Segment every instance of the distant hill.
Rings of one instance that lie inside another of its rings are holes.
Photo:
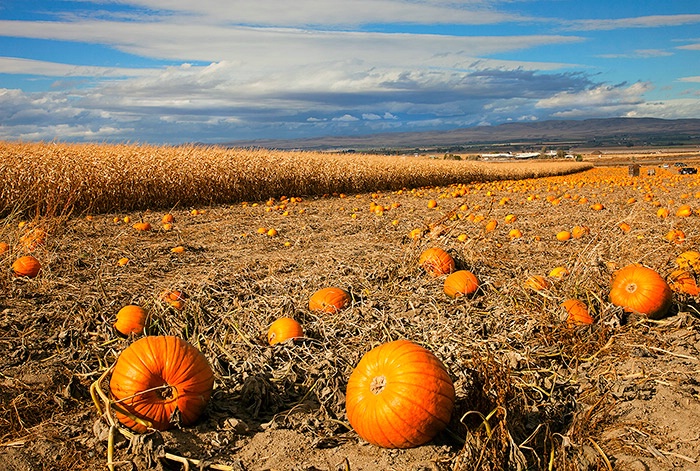
[[[314,138],[282,140],[269,139],[225,142],[220,145],[235,147],[252,147],[284,149],[333,150],[387,150],[416,149],[452,151],[461,150],[518,147],[536,147],[540,145],[587,147],[628,146],[660,146],[700,144],[700,119],[686,119],[670,120],[651,118],[606,118],[579,120],[553,120],[538,122],[528,122],[508,123],[495,126],[481,126],[444,131],[389,133],[355,136],[333,136]]]

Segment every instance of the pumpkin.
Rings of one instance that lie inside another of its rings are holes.
[[[181,291],[175,290],[170,291],[165,291],[161,294],[160,298],[172,307],[177,310],[182,310],[184,307],[184,302],[187,296]]]
[[[575,299],[569,299],[560,305],[565,309],[567,315],[566,318],[567,326],[572,327],[580,325],[590,325],[595,321],[590,315],[586,306],[583,302]]]
[[[576,226],[572,229],[571,234],[574,239],[579,239],[583,237],[585,235],[590,234],[590,229],[586,226]]]
[[[22,277],[26,277],[33,278],[37,276],[41,268],[40,262],[33,256],[28,255],[18,258],[12,265],[12,269],[15,276]]]
[[[146,311],[141,307],[134,305],[127,305],[119,310],[116,316],[116,320],[114,327],[118,332],[126,336],[132,333],[141,334],[143,331],[147,315]]]
[[[659,208],[656,213],[657,217],[661,218],[665,218],[668,217],[669,213],[668,209],[664,208]]]
[[[167,213],[162,217],[161,222],[164,224],[170,224],[174,223],[175,220],[173,215],[169,213]]]
[[[296,339],[304,336],[303,327],[295,320],[288,317],[281,317],[273,322],[268,329],[267,338],[269,344],[272,345],[282,342],[289,339]]]
[[[624,232],[628,232],[631,230],[631,226],[627,223],[626,222],[622,222],[617,226]]]
[[[534,275],[530,277],[525,281],[525,286],[535,291],[542,291],[548,289],[550,285],[549,281],[544,277],[540,275]]]
[[[696,272],[700,274],[700,252],[690,250],[682,253],[677,257],[676,262],[679,267],[686,270],[691,269]]]
[[[116,410],[116,416],[121,423],[135,432],[141,433],[150,429],[165,430],[177,425],[171,419],[179,415],[182,424],[189,425],[195,422],[204,410],[211,396],[214,379],[213,372],[205,356],[191,344],[179,338],[171,336],[148,336],[140,339],[133,343],[120,354],[114,366],[109,384],[111,394],[117,405],[142,421],[149,424],[149,427]]]
[[[464,295],[471,295],[475,293],[479,286],[479,282],[475,275],[469,271],[465,270],[460,270],[452,273],[445,279],[444,286],[444,293],[451,298],[455,298]]]
[[[616,273],[612,282],[609,298],[612,303],[623,308],[628,312],[634,312],[648,315],[652,319],[663,317],[669,309],[672,299],[672,293],[668,284],[657,272],[649,268],[635,264],[622,268]]]
[[[349,422],[360,437],[377,446],[389,448],[406,448],[415,447],[428,442],[447,426],[454,406],[455,394],[453,383],[442,362],[430,351],[408,340],[398,340],[380,345],[366,353],[353,371],[348,381],[346,393],[346,411]]]
[[[566,241],[570,239],[571,237],[571,233],[568,231],[561,231],[556,234],[556,239],[560,241]]]
[[[554,268],[549,272],[548,277],[553,278],[562,279],[562,278],[570,273],[566,266],[558,266]]]
[[[522,236],[522,232],[518,229],[511,229],[508,234],[510,239],[512,240],[521,238]]]
[[[678,244],[685,242],[686,236],[684,232],[682,230],[678,229],[671,229],[664,238],[670,242],[674,242]]]
[[[341,288],[333,287],[327,287],[317,291],[309,298],[309,309],[312,311],[320,311],[328,313],[335,313],[343,309],[352,301],[349,293]]]
[[[440,248],[435,247],[429,248],[422,252],[419,258],[419,265],[428,273],[434,276],[439,276],[444,274],[448,274],[453,272],[455,268],[455,264],[454,260],[447,252]]]
[[[25,249],[30,252],[36,249],[45,243],[47,235],[46,231],[40,228],[36,228],[31,230],[30,230],[20,237],[20,242]]]
[[[670,287],[673,291],[686,294],[693,296],[698,296],[700,292],[694,277],[689,272],[684,269],[680,269],[672,272],[668,277]]]
[[[137,222],[139,223],[135,223],[132,227],[137,230],[140,231],[150,231],[152,227],[150,223],[146,222]]]
[[[5,242],[0,242],[0,255],[2,255],[6,253],[9,249],[9,245]]]
[[[495,230],[497,228],[498,224],[497,220],[493,219],[492,218],[485,226],[485,231],[488,232]]]
[[[676,217],[687,217],[692,215],[693,211],[690,205],[682,205],[677,209],[676,213]]]

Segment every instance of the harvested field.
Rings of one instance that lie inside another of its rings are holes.
[[[0,470],[101,469],[107,466],[109,423],[97,413],[88,388],[138,336],[122,338],[113,329],[116,313],[125,304],[139,304],[147,310],[147,335],[174,335],[188,340],[206,356],[216,375],[213,397],[202,418],[194,426],[126,438],[117,431],[114,447],[114,469],[184,469],[175,456],[199,460],[213,469],[254,470],[471,470],[475,469],[642,470],[700,469],[698,358],[700,343],[698,297],[675,284],[670,312],[657,321],[609,303],[610,279],[619,268],[639,262],[674,282],[680,253],[699,248],[700,179],[658,169],[655,176],[628,177],[626,167],[599,169],[545,178],[466,183],[318,196],[267,194],[238,203],[102,213],[24,220],[29,213],[11,210],[0,226],[0,240],[10,244],[0,258],[3,269],[0,284]],[[456,402],[449,427],[428,444],[405,450],[382,449],[366,443],[350,427],[345,412],[345,388],[350,374],[364,352],[386,341],[406,338],[427,347],[443,362],[455,384]],[[458,268],[474,272],[481,285],[475,296],[452,299],[443,294],[444,276],[430,277],[416,263],[427,247],[443,247],[454,259]],[[308,299],[317,289],[336,285],[352,293],[352,304],[336,315],[309,311]],[[284,315],[301,322],[305,338],[269,347],[265,337],[269,324]],[[568,327],[561,304],[570,297],[585,302],[594,324]],[[12,277],[9,269],[14,260],[30,251],[43,265],[36,279]],[[182,311],[162,301],[161,292],[175,289],[187,294]],[[525,284],[532,274],[547,277],[547,287],[537,292]],[[558,233],[586,226],[581,238],[557,239]],[[135,221],[148,221],[153,229],[140,232],[131,226]],[[167,211],[175,216],[169,231],[160,221]],[[569,272],[559,278],[548,274],[561,265]],[[686,263],[687,276],[696,280],[698,268]],[[684,203],[692,209],[687,217],[676,213]]]

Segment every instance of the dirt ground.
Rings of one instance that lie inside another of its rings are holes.
[[[198,347],[210,361],[216,377],[214,395],[203,417],[194,426],[126,438],[117,430],[114,447],[115,470],[184,469],[173,457],[187,457],[213,469],[254,470],[448,470],[497,469],[644,470],[700,470],[700,313],[696,299],[676,293],[671,315],[658,321],[626,314],[606,300],[613,270],[638,261],[668,276],[680,252],[699,249],[699,217],[657,219],[657,207],[641,198],[648,191],[669,210],[684,200],[698,209],[698,176],[679,177],[657,168],[658,185],[647,191],[645,174],[626,185],[612,184],[609,173],[598,172],[520,183],[471,185],[469,195],[452,199],[449,189],[305,198],[280,210],[263,202],[206,208],[204,214],[193,215],[190,208],[173,208],[175,227],[167,233],[160,228],[161,211],[129,214],[133,220],[149,220],[155,229],[141,233],[120,220],[127,214],[77,215],[61,220],[35,221],[50,233],[44,245],[33,251],[44,267],[36,280],[12,278],[9,266],[20,253],[18,218],[1,221],[0,238],[12,247],[0,261],[0,471],[106,469],[109,425],[96,411],[88,388],[134,339],[119,337],[112,328],[118,308],[134,302],[149,310],[148,334],[180,335]],[[429,444],[409,450],[385,450],[366,443],[351,430],[344,412],[344,390],[350,373],[364,352],[384,341],[407,338],[426,346],[444,362],[454,381],[458,397],[450,426]],[[483,285],[476,297],[452,300],[442,293],[443,280],[424,274],[416,263],[423,248],[441,246],[455,257],[458,268],[473,270]],[[310,313],[308,296],[325,286],[339,286],[352,292],[353,304],[338,315]],[[305,340],[269,347],[264,340],[268,324],[281,315],[293,316],[305,326]],[[561,302],[573,296],[585,301],[597,321],[591,326],[568,328],[562,320]],[[545,274],[563,264],[571,273],[540,294],[522,284],[529,275]],[[554,207],[544,196],[568,193],[605,203],[605,211],[593,211],[571,198]],[[175,311],[158,300],[162,290],[178,288],[188,294],[184,311]],[[583,238],[559,243],[553,234],[578,224],[586,224],[592,232]],[[498,220],[498,229],[489,233],[465,217],[471,213]],[[663,238],[672,226],[685,230],[686,241],[674,245]],[[370,201],[394,207],[379,215],[369,212]],[[515,226],[524,233],[521,239],[509,240],[508,231]],[[275,238],[256,233],[260,227],[277,229]],[[424,237],[414,240],[407,236],[415,228],[424,228]],[[633,228],[623,234],[617,225],[626,220]],[[503,218],[512,212],[518,220],[509,226]],[[177,244],[186,247],[182,255],[170,252]],[[426,206],[431,197],[439,203],[434,210]],[[124,267],[116,263],[123,256],[130,260]]]

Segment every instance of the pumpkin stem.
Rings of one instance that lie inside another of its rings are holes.
[[[386,377],[382,375],[373,378],[370,386],[370,390],[373,394],[377,395],[377,394],[381,393],[386,386]]]
[[[637,287],[636,283],[629,283],[626,287],[626,291],[630,293],[634,293],[637,289]]]
[[[161,400],[166,401],[173,399],[175,397],[175,393],[174,388],[166,383],[165,383],[160,387],[156,389],[156,394]]]

